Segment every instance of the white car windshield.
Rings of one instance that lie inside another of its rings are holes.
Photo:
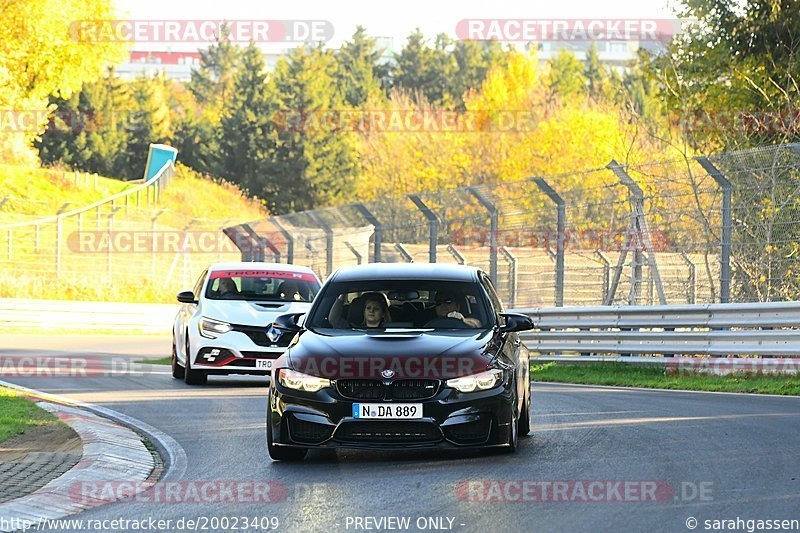
[[[311,302],[320,288],[318,281],[311,274],[274,271],[215,271],[210,274],[210,279],[205,292],[205,297],[214,300],[276,301],[289,302]]]

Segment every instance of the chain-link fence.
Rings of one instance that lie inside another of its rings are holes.
[[[201,271],[212,262],[246,259],[310,265],[323,279],[340,266],[377,262],[446,262],[478,266],[490,274],[508,307],[620,304],[640,305],[800,299],[800,279],[796,265],[800,241],[800,145],[786,144],[736,152],[641,165],[625,165],[613,161],[601,169],[386,198],[252,221],[192,218],[160,208],[157,199],[173,168],[168,167],[163,177],[87,207],[0,226],[0,295],[140,301],[172,301],[176,291],[190,288]]]
[[[0,296],[123,301],[173,301],[178,291],[192,286],[198,274],[212,262],[240,260],[241,253],[222,230],[238,220],[194,218],[159,207],[159,197],[174,173],[171,162],[147,182],[88,206],[71,209],[66,205],[50,216],[27,215],[0,226]]]
[[[789,300],[800,297],[796,260],[800,243],[800,183],[800,145],[788,144],[642,165],[626,165],[612,161],[603,168],[557,176],[533,177],[525,180],[393,197],[276,217],[228,228],[228,234],[242,244],[243,257],[305,264],[315,269],[323,278],[340,266],[372,262],[432,262],[461,263],[480,267],[490,274],[510,307],[617,304],[637,305]]]

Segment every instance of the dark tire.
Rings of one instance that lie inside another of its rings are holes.
[[[192,370],[191,365],[191,354],[188,336],[188,332],[187,331],[186,342],[186,353],[185,351],[186,364],[184,374],[184,380],[187,385],[203,385],[207,383],[207,375],[205,372],[197,370]]]
[[[531,397],[528,391],[526,400],[523,407],[523,412],[519,420],[519,428],[518,432],[520,437],[526,437],[529,435],[531,427],[531,418],[530,414],[531,404]]]
[[[172,358],[171,362],[172,372],[172,377],[176,379],[184,379],[185,372],[185,368],[178,363],[177,357],[176,346],[173,338],[172,349]]]
[[[513,417],[510,426],[511,431],[509,433],[508,439],[505,447],[501,448],[501,453],[508,454],[512,454],[516,452],[518,444],[520,417],[520,413],[516,409],[516,402],[512,405]]]
[[[272,425],[269,420],[269,414],[271,402],[271,396],[268,400],[266,428],[267,444],[268,453],[271,459],[277,461],[298,461],[302,460],[306,457],[308,450],[304,448],[300,448],[278,447],[273,444],[272,431]]]

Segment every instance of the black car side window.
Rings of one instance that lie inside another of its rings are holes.
[[[481,275],[481,282],[485,289],[488,295],[493,307],[496,314],[504,312],[503,306],[490,280],[485,275]]]

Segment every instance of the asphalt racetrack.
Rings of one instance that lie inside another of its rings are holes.
[[[71,517],[78,519],[171,520],[171,530],[178,530],[178,520],[200,519],[215,530],[243,530],[243,519],[251,519],[248,530],[313,531],[423,530],[448,531],[714,531],[714,520],[735,521],[747,531],[747,521],[800,519],[800,398],[622,389],[533,383],[533,430],[513,456],[473,451],[440,452],[312,451],[303,463],[272,463],[266,452],[264,426],[267,379],[240,376],[210,377],[208,386],[192,387],[171,378],[168,366],[132,365],[128,362],[145,357],[169,356],[169,337],[51,336],[9,335],[0,337],[0,357],[58,357],[91,361],[105,370],[81,375],[72,371],[55,375],[1,375],[0,379],[34,389],[109,408],[149,424],[172,437],[184,450],[187,466],[171,469],[166,482],[173,483],[172,492],[108,504]]]

